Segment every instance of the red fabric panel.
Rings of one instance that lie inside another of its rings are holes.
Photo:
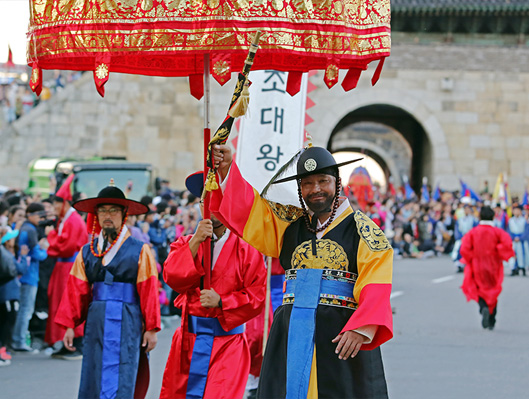
[[[234,399],[243,397],[250,366],[250,356],[247,342],[244,333],[230,336],[215,337],[214,339],[207,381],[204,394],[204,399]],[[192,352],[196,335],[188,333],[182,335],[182,328],[178,328],[174,334],[171,347],[163,377],[160,399],[184,399],[186,395],[188,376]],[[182,352],[183,346],[191,349]],[[183,340],[186,341],[184,346]]]
[[[358,82],[361,75],[362,69],[359,69],[351,68],[347,73],[343,81],[342,82],[342,86],[346,92],[353,89],[356,88]]]
[[[378,329],[371,343],[362,345],[362,350],[370,350],[379,346],[393,337],[393,329],[392,314],[390,302],[391,284],[368,284],[362,290],[360,295],[358,307],[344,327],[342,333],[346,331],[353,330],[368,325],[377,325]]]
[[[303,72],[299,72],[289,71],[288,76],[286,90],[291,96],[293,96],[299,92],[300,90]]]
[[[189,77],[190,91],[191,95],[197,99],[198,100],[200,100],[204,94],[204,79],[202,74],[190,74]]]
[[[242,237],[247,222],[254,202],[255,196],[252,186],[245,182],[237,166],[234,161],[231,166],[225,191],[223,194],[221,189],[215,190],[211,192],[211,200],[210,209],[215,215],[220,220],[239,236]],[[245,204],[236,207],[232,207],[232,203]],[[241,212],[241,208],[247,210],[247,212]],[[224,223],[227,219],[231,223]]]
[[[56,262],[48,286],[48,302],[49,300],[48,320],[46,324],[45,341],[47,343],[51,346],[55,343],[62,340],[64,336],[65,330],[63,326],[56,323],[55,320],[63,295],[66,292],[71,270],[74,262]],[[84,323],[75,328],[75,337],[82,337],[84,334]],[[80,280],[76,279],[71,283],[77,286],[76,291],[84,292],[85,288]]]

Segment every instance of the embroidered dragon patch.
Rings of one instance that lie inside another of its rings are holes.
[[[283,221],[290,223],[295,221],[304,214],[302,209],[293,205],[284,205],[271,201],[267,201],[274,214]]]
[[[391,246],[385,235],[379,227],[370,219],[366,215],[359,211],[354,212],[354,218],[357,226],[357,230],[359,234],[362,239],[372,251],[382,251],[386,250],[391,249]]]

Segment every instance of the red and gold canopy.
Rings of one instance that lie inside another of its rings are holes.
[[[259,54],[254,63],[253,69],[273,69],[290,72],[290,93],[295,92],[302,73],[310,70],[325,69],[325,83],[331,87],[338,81],[338,69],[350,70],[343,84],[346,90],[354,88],[362,70],[372,61],[384,59],[390,52],[390,0],[30,0],[31,15],[28,36],[28,64],[33,67],[32,87],[37,90],[41,85],[41,69],[93,70],[97,86],[101,89],[110,72],[116,72],[162,76],[189,76],[197,82],[203,73],[204,54],[210,54],[210,70],[215,79],[222,84],[230,79],[230,71],[240,71],[255,32],[262,30]]]

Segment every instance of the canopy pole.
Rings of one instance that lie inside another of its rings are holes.
[[[203,72],[204,80],[204,155],[203,159],[204,167],[203,165],[204,175],[204,188],[208,169],[207,164],[207,152],[211,134],[209,126],[210,126],[209,114],[210,108],[210,56],[207,52],[204,56],[204,74]],[[211,269],[212,263],[211,242],[211,238],[207,238],[204,243],[204,247],[203,266],[205,270],[204,281],[204,289],[210,289],[211,285]],[[206,194],[204,198],[203,208],[204,212],[203,217],[205,219],[210,219],[210,211],[209,207],[210,203],[210,196]]]

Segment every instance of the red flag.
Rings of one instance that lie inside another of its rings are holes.
[[[8,58],[6,64],[7,67],[14,67],[15,65],[13,61],[13,56],[12,51],[9,45],[8,46]]]

